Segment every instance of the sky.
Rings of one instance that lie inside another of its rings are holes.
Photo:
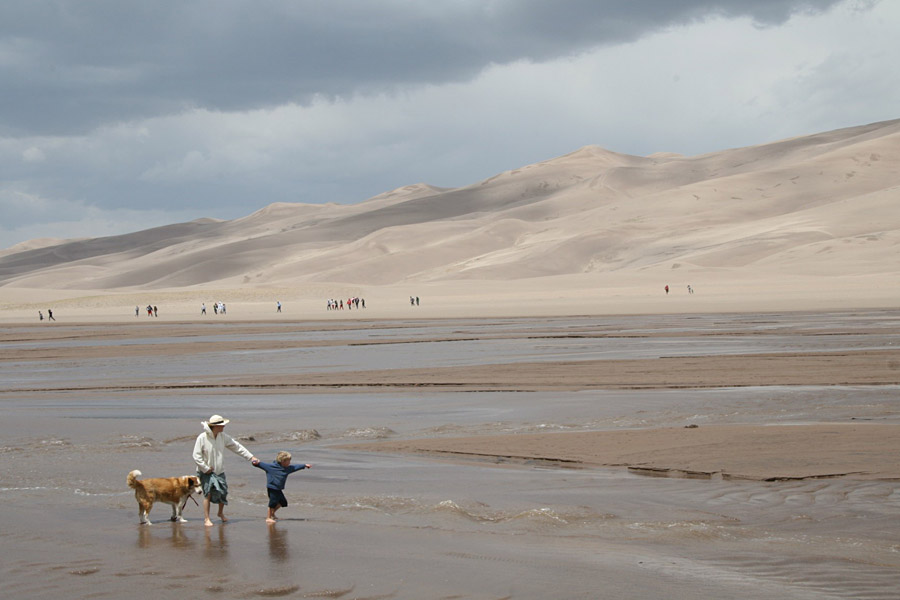
[[[695,155],[900,117],[900,0],[153,0],[30,0],[0,3],[0,249],[34,238],[104,237],[200,218],[237,219],[275,202],[351,204],[414,182],[457,188],[590,145],[635,155],[669,152]]]

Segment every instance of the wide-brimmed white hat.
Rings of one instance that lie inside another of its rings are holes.
[[[210,426],[225,425],[231,421],[225,418],[220,415],[212,415],[209,419],[207,423]]]

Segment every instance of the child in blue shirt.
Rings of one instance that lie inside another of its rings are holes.
[[[275,512],[282,507],[286,507],[288,503],[283,493],[284,486],[288,475],[299,470],[311,468],[311,464],[291,465],[291,454],[285,451],[279,451],[274,463],[265,463],[256,459],[252,461],[253,465],[267,472],[268,511],[266,523],[276,523]]]

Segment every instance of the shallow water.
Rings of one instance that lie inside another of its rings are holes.
[[[108,387],[134,377],[205,378],[234,373],[267,375],[293,369],[338,370],[533,360],[537,357],[623,357],[698,351],[693,338],[619,339],[535,338],[524,344],[501,337],[514,329],[546,333],[690,331],[718,329],[766,332],[705,345],[704,353],[881,346],[898,341],[882,330],[896,315],[769,315],[435,322],[416,327],[370,324],[364,336],[424,340],[456,333],[470,340],[251,353],[207,353],[174,357],[81,359],[58,363],[0,362],[0,536],[2,595],[19,598],[123,598],[196,594],[224,598],[285,597],[310,598],[896,598],[900,583],[900,482],[817,480],[773,483],[651,478],[613,469],[564,469],[537,463],[461,462],[365,453],[342,447],[352,441],[404,436],[438,436],[726,423],[788,423],[861,419],[885,422],[900,421],[898,387],[765,387],[733,389],[499,393],[413,392],[302,394],[257,394],[199,391],[37,391],[37,383],[50,390],[76,378]],[[200,508],[188,502],[185,524],[169,523],[167,506],[154,507],[152,527],[138,525],[137,506],[124,478],[134,468],[151,477],[192,473],[191,450],[201,420],[219,412],[233,419],[227,430],[265,460],[282,448],[315,468],[290,475],[280,523],[265,525],[265,476],[238,457],[228,455],[229,524],[203,527]],[[820,336],[814,332],[852,324],[857,333]],[[223,324],[229,336],[240,337],[243,326]],[[304,332],[315,340],[335,332]],[[341,332],[348,341],[364,335]],[[272,330],[258,335],[280,339]]]

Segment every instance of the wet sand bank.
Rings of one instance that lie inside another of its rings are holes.
[[[900,439],[900,425],[872,424],[830,424],[826,425],[782,425],[778,426],[732,425],[611,431],[504,435],[377,442],[349,447],[358,450],[421,454],[430,456],[503,461],[537,462],[565,467],[626,467],[632,472],[654,476],[738,479],[769,481],[831,478],[880,479],[900,481],[900,463],[897,459],[896,445]]]

